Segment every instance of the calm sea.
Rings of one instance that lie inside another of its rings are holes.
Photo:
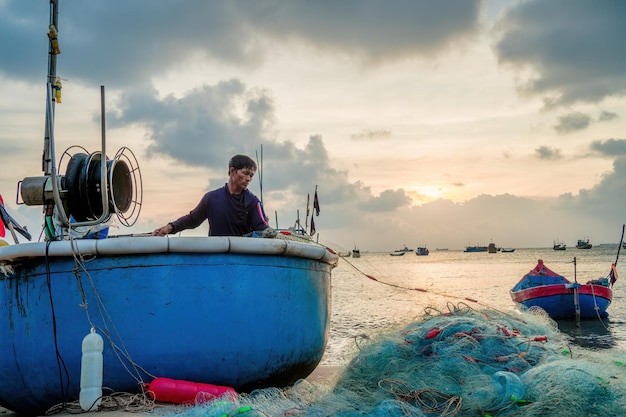
[[[547,267],[573,281],[575,269],[578,282],[584,282],[607,275],[617,255],[617,245],[594,247],[588,250],[569,248],[565,251],[555,251],[551,248],[517,249],[512,253],[466,253],[460,250],[431,251],[429,256],[417,256],[413,251],[401,256],[391,256],[387,253],[362,253],[361,258],[342,258],[332,274],[332,311],[330,339],[322,364],[340,365],[347,363],[358,349],[358,343],[382,333],[389,332],[419,319],[427,308],[433,307],[443,312],[463,303],[477,309],[492,308],[506,312],[516,308],[508,292],[518,280],[535,266],[538,259],[543,259]],[[583,321],[578,328],[573,321],[558,321],[559,330],[571,336],[573,343],[593,349],[626,350],[626,249],[618,259],[617,272],[624,276],[615,283],[608,319]]]

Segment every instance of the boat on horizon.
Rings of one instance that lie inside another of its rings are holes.
[[[400,252],[396,251],[396,252],[389,253],[390,256],[404,256],[406,252]]]
[[[565,251],[567,247],[567,245],[566,244],[560,241],[554,241],[553,244],[553,250],[558,251]]]
[[[589,238],[584,238],[586,239],[578,239],[576,246],[577,249],[590,249],[592,248],[592,244],[590,243]]]
[[[410,250],[405,244],[404,247],[401,249],[396,250],[393,252],[400,252],[404,253],[407,252],[411,252],[411,248]]]
[[[477,252],[487,252],[487,247],[485,246],[466,246],[464,250],[464,252],[472,252],[470,253]]]
[[[336,252],[314,242],[311,237],[282,231],[274,236],[254,233],[246,237],[158,237],[147,234],[112,236],[104,232],[112,217],[124,226],[132,226],[140,214],[142,190],[139,166],[131,151],[125,147],[108,160],[103,126],[102,150],[89,153],[79,146],[69,148],[57,162],[54,147],[55,96],[58,0],[50,0],[49,71],[47,89],[43,176],[26,178],[18,183],[21,197],[28,206],[44,206],[44,242],[29,242],[0,246],[0,333],[0,406],[24,415],[45,415],[50,408],[78,400],[81,390],[81,345],[84,337],[94,332],[103,338],[102,386],[114,392],[139,393],[153,378],[162,377],[225,386],[244,392],[266,387],[285,387],[308,376],[321,361],[329,336],[331,293],[331,272],[339,260]],[[101,102],[106,101],[101,87]],[[95,412],[97,403],[88,409]]]
[[[428,256],[429,254],[429,249],[425,246],[420,246],[422,247],[417,247],[415,251],[416,255],[421,256]]]

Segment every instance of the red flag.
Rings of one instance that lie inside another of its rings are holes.
[[[311,222],[310,235],[313,236],[316,232],[314,221],[314,219],[315,218],[311,217]]]
[[[319,216],[320,210],[318,199],[317,190],[315,192],[314,198],[313,207],[316,213],[316,216]]]
[[[0,237],[4,237],[5,235],[5,227],[1,217],[0,218]],[[0,196],[0,205],[1,203],[4,208],[4,202],[1,195]]]

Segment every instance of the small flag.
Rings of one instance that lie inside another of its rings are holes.
[[[610,273],[609,274],[609,279],[611,286],[616,282],[618,278],[618,274],[616,269],[615,264],[612,264]]]
[[[307,201],[306,210],[305,227],[309,226],[308,225],[308,218],[310,214],[310,207],[309,209],[310,201],[310,194],[307,194]]]
[[[2,220],[2,216],[0,216],[0,237],[5,237],[5,228],[4,223]],[[4,202],[1,195],[0,196],[0,203],[3,207],[4,206]]]
[[[316,189],[314,197],[313,208],[315,210],[316,214],[316,216],[319,216],[320,211],[319,202],[318,200],[317,189]]]
[[[313,236],[316,232],[314,221],[314,219],[315,218],[311,217],[311,222],[310,235]]]

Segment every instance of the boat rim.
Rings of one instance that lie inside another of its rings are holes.
[[[273,255],[292,256],[324,262],[334,267],[338,264],[339,257],[333,250],[316,243],[270,238],[259,238],[232,236],[189,237],[131,236],[112,237],[104,239],[77,239],[45,242],[25,243],[0,247],[0,263],[11,263],[21,259],[37,257],[61,257],[72,256],[78,253],[85,255],[118,256],[160,254],[170,253],[241,254]]]

